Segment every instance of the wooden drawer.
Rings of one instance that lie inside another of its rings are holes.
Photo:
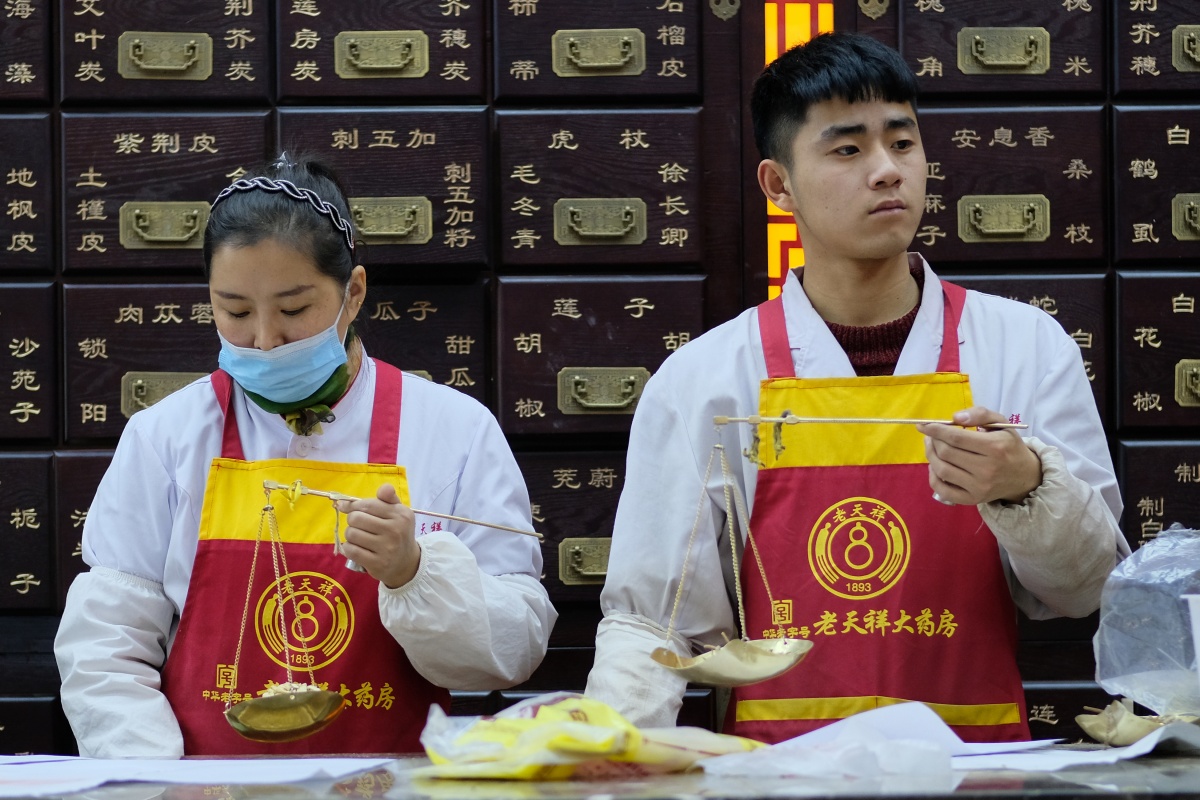
[[[0,697],[0,755],[39,754],[52,754],[62,752],[56,740],[57,718],[60,714],[57,697],[48,696],[44,697]]]
[[[703,276],[658,276],[654,277],[558,278],[509,277],[499,281],[497,339],[498,420],[507,434],[626,432],[646,380],[670,353],[703,331]]]
[[[271,95],[269,8],[268,0],[230,0],[198,3],[190,0],[58,0],[60,19],[59,68],[63,101],[178,102],[182,96],[189,101],[267,101]]]
[[[279,111],[279,140],[286,148],[315,153],[326,159],[338,172],[347,189],[358,237],[367,244],[366,253],[372,266],[385,266],[388,273],[418,264],[483,264],[487,263],[490,197],[486,111],[477,107],[424,109],[283,109]]]
[[[12,0],[5,3],[0,21],[0,51],[3,55],[4,80],[0,84],[0,102],[23,101],[27,103],[48,103],[51,99],[50,23],[49,0]]]
[[[0,456],[0,527],[4,531],[0,539],[0,610],[52,610],[55,606],[55,590],[52,551],[55,534],[50,500],[51,478],[49,453],[6,453]]]
[[[458,389],[482,402],[486,401],[488,382],[487,366],[490,349],[489,330],[486,326],[486,286],[483,282],[461,285],[397,286],[370,283],[367,301],[355,324],[370,355],[405,370]]]
[[[301,98],[444,98],[486,100],[488,86],[485,64],[487,42],[485,33],[488,4],[479,0],[304,0],[276,0],[276,51],[280,99],[289,100]]]
[[[0,340],[6,344],[0,355],[4,367],[0,389],[0,438],[24,440],[53,438],[58,430],[57,419],[58,389],[55,325],[54,287],[46,282],[25,284],[0,284]]]
[[[700,86],[701,1],[695,0],[611,0],[601,3],[580,2],[564,3],[529,0],[497,0],[494,19],[496,98],[593,97],[696,97]]]
[[[959,275],[948,279],[967,288],[1005,297],[1038,306],[1055,318],[1080,346],[1086,370],[1102,421],[1108,427],[1110,416],[1110,348],[1108,342],[1107,309],[1107,280],[1105,275]]]
[[[1104,118],[1101,106],[1068,108],[942,108],[921,110],[922,137],[928,161],[925,215],[913,245],[936,263],[1026,260],[1096,261],[1105,257],[1107,169],[1104,154]]]
[[[701,213],[701,166],[699,162],[699,109],[634,111],[500,111],[495,115],[499,155],[501,261],[508,265],[556,264],[647,265],[698,263],[702,258]]]
[[[1114,112],[1115,235],[1117,260],[1130,262],[1170,259],[1195,259],[1200,257],[1200,171],[1196,166],[1200,161],[1200,106],[1166,106],[1144,107],[1116,106]]]
[[[71,584],[77,575],[89,569],[82,559],[81,540],[84,523],[100,482],[112,459],[113,451],[61,451],[55,453],[53,466],[55,492],[56,552],[58,599],[61,608]]]
[[[900,50],[920,81],[923,96],[952,93],[986,94],[1071,93],[1100,94],[1106,86],[1105,17],[1106,4],[1097,0],[1064,0],[1058,3],[1041,0],[1011,0],[1002,4],[987,0],[918,0],[900,3]]]
[[[597,602],[605,579],[610,541],[617,504],[623,486],[625,466],[625,452],[565,452],[561,453],[523,453],[516,456],[529,491],[533,518],[537,530],[545,536],[542,546],[544,573],[543,582],[553,602]]]
[[[208,289],[203,285],[69,285],[64,286],[66,427],[67,440],[111,440],[119,436],[128,417],[202,375],[216,370],[219,348]]]
[[[261,164],[266,154],[268,111],[225,113],[63,114],[63,269],[74,271],[101,268],[147,268],[198,273],[202,266],[202,243],[209,208],[217,193],[237,177]]]
[[[1148,95],[1166,92],[1194,92],[1200,88],[1200,16],[1193,0],[1127,0],[1115,3],[1116,17],[1114,37],[1116,55],[1113,67],[1115,89],[1120,96]]]
[[[1189,528],[1200,529],[1200,441],[1140,441],[1121,439],[1118,450],[1118,461],[1125,509],[1122,520],[1122,528],[1132,547],[1136,548],[1155,538],[1160,532],[1177,522]]]
[[[1117,404],[1119,424],[1122,430],[1152,428],[1176,428],[1200,423],[1200,328],[1197,324],[1196,298],[1200,293],[1200,273],[1153,273],[1117,272],[1118,315],[1116,323],[1117,347]]]
[[[0,219],[0,273],[19,270],[23,272],[52,272],[54,268],[54,176],[51,153],[51,127],[49,114],[0,115],[0,173],[5,176],[0,197],[5,213]],[[0,25],[0,38],[7,34],[6,28]]]

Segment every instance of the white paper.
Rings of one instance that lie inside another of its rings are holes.
[[[142,781],[160,783],[205,784],[287,784],[315,780],[335,780],[381,767],[392,761],[386,758],[320,758],[176,760],[156,759],[100,759],[69,758],[50,761],[7,762],[0,764],[0,797],[58,794],[91,788],[110,782]]]
[[[1074,751],[1056,750],[1033,753],[1011,753],[957,757],[953,759],[954,769],[1008,769],[1026,771],[1052,771],[1075,765],[1108,764],[1141,756],[1159,748],[1189,752],[1200,752],[1200,725],[1179,722],[1164,726],[1129,746],[1088,751]]]
[[[965,743],[927,706],[914,702],[886,706],[857,714],[816,730],[759,750],[710,759],[700,762],[706,773],[727,776],[808,777],[846,777],[868,779],[888,775],[921,775],[950,774],[959,757],[981,758],[983,754],[1005,753],[1046,747],[1052,741],[985,743]]]

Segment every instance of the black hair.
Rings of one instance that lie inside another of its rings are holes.
[[[798,128],[806,121],[809,108],[816,103],[838,98],[851,103],[874,100],[915,105],[918,88],[916,77],[895,50],[865,35],[846,33],[825,33],[787,51],[766,67],[756,80],[752,91],[751,110],[755,141],[762,159],[775,159],[790,168],[792,142]]]
[[[285,192],[251,188],[230,193],[217,202],[208,219],[203,246],[205,279],[210,279],[212,254],[221,247],[247,247],[268,239],[274,239],[310,256],[320,272],[346,286],[356,262],[355,253],[349,246],[346,236],[329,215],[323,213],[311,202],[293,197]],[[256,174],[252,173],[242,176],[248,179],[258,177],[287,181],[302,190],[308,190],[335,209],[350,231],[349,241],[354,241],[353,225],[345,191],[332,169],[317,159],[303,156],[293,157],[285,152]]]

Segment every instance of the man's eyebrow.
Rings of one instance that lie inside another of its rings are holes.
[[[918,126],[914,118],[906,116],[890,118],[885,125],[885,130],[910,129],[914,129]]]
[[[860,123],[849,125],[832,125],[823,130],[820,135],[821,140],[830,140],[852,135],[860,135],[866,132],[866,125]]]
[[[821,140],[831,140],[846,136],[863,135],[867,129],[865,124],[860,124],[832,125],[823,130],[820,136]],[[884,125],[885,131],[915,129],[918,125],[913,118],[906,116],[890,117]]]

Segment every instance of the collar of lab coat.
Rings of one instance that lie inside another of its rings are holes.
[[[812,306],[795,272],[788,271],[783,289],[784,307],[790,347],[799,377],[854,377],[855,373],[847,355],[838,343],[827,325]],[[895,374],[921,374],[935,371],[940,353],[943,328],[943,303],[941,282],[921,255],[908,253],[910,266],[920,266],[924,272],[924,283],[919,310],[896,366]],[[960,323],[959,344],[962,340]]]

